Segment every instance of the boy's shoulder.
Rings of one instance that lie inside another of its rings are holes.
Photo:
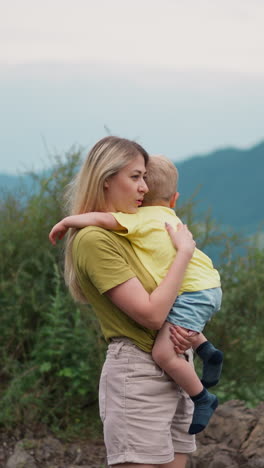
[[[150,214],[150,215],[154,214],[157,215],[157,213],[168,214],[166,215],[176,216],[175,212],[172,208],[165,206],[159,205],[156,205],[152,206],[144,206],[139,208],[138,213]]]
[[[175,211],[171,208],[164,206],[158,205],[154,205],[156,206],[148,206],[139,208],[138,213],[139,218],[143,221],[152,219],[170,222],[170,221],[174,223],[176,222],[180,222],[180,221],[177,217]]]

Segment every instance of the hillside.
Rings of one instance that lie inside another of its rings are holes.
[[[29,174],[18,174],[20,175],[8,174],[0,173],[0,193],[4,191],[4,192],[9,191],[15,191],[20,188],[21,189],[25,188],[25,190],[32,188],[33,184],[33,180]]]
[[[233,148],[222,149],[206,155],[195,156],[176,164],[180,174],[179,186],[180,196],[179,205],[183,204],[193,193],[199,189],[196,199],[197,203],[196,208],[197,215],[210,208],[214,219],[220,224],[230,226],[237,230],[247,233],[253,233],[264,224],[264,214],[262,206],[264,199],[264,141],[249,149],[244,150]],[[31,184],[29,175],[20,176],[0,174],[0,188],[14,190],[21,183],[20,178],[27,185]]]
[[[4,189],[12,190],[16,188],[18,183],[18,176],[13,175],[9,174],[0,173],[0,188],[6,190]]]
[[[262,204],[264,200],[264,142],[263,142],[251,148],[246,150],[231,148],[219,150],[204,156],[196,156],[177,164],[180,173],[179,190],[181,195],[180,199],[182,204],[199,186],[199,192],[196,197],[197,203],[197,213],[210,208],[213,216],[220,224],[233,226],[235,229],[242,230],[247,233],[255,232],[261,225],[264,221],[264,213]]]

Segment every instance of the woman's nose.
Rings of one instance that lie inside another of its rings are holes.
[[[144,179],[142,179],[141,186],[140,185],[140,190],[145,193],[147,193],[149,190],[147,185]]]

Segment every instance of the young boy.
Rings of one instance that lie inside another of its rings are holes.
[[[198,433],[204,429],[218,404],[217,397],[206,390],[217,383],[221,373],[223,358],[223,353],[214,347],[201,332],[207,322],[215,312],[220,309],[222,292],[220,286],[220,278],[209,257],[196,248],[193,256],[187,268],[181,289],[170,312],[164,325],[158,333],[152,352],[153,359],[163,369],[189,394],[194,403],[194,410],[193,419],[189,430],[190,434]],[[175,251],[164,225],[168,223],[175,227],[181,222],[173,210],[179,195],[177,191],[178,173],[173,163],[163,156],[150,157],[147,169],[147,184],[150,191],[145,195],[143,206],[135,214],[94,212],[66,217],[52,228],[49,237],[51,242],[55,245],[57,236],[60,240],[70,227],[81,228],[90,225],[94,225],[107,229],[114,230],[120,235],[127,236],[142,263],[151,274],[158,284],[162,281],[175,256]],[[191,364],[182,357],[177,355],[169,338],[171,324],[180,326],[188,330],[195,338],[194,349],[203,362],[203,373],[201,381]]]

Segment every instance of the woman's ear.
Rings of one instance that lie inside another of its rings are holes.
[[[109,183],[107,178],[104,182],[104,189],[109,188]]]

